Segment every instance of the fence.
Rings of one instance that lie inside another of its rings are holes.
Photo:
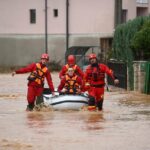
[[[126,63],[120,62],[110,62],[112,61],[108,62],[108,67],[112,69],[119,80],[120,81],[118,87],[122,88],[127,89],[127,67]],[[113,80],[112,82],[112,78],[111,80],[109,76],[108,79],[108,84],[110,85],[114,85]]]
[[[146,65],[145,69],[146,71],[145,81],[144,92],[146,94],[150,94],[150,62],[147,62]]]

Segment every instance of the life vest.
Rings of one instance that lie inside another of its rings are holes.
[[[90,70],[88,75],[88,79],[94,81],[101,81],[99,80],[104,81],[105,75],[105,73],[101,71],[100,67],[94,67],[90,66],[89,70]]]
[[[44,84],[44,75],[47,71],[48,70],[46,66],[43,68],[42,69],[40,63],[36,63],[36,70],[32,72],[31,73],[28,78],[29,81],[34,81],[38,84],[43,86]]]
[[[67,93],[73,94],[74,92],[74,95],[77,91],[78,88],[79,90],[79,85],[76,81],[77,79],[77,75],[73,76],[74,77],[70,77],[67,75],[65,76],[66,82],[64,86],[65,89],[67,89]]]
[[[76,73],[77,65],[72,66],[74,67],[70,67],[73,68],[74,72],[75,73]],[[70,68],[68,64],[65,65],[67,70],[66,73],[66,75],[69,68]]]

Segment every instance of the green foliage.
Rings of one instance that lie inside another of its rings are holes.
[[[135,57],[136,58],[141,59],[137,57],[137,55],[139,56],[143,56],[140,58],[150,58],[150,20],[149,20],[145,22],[141,29],[141,30],[136,33],[135,34],[133,38],[131,43],[131,47],[136,54]]]
[[[135,19],[131,21],[131,20],[124,24],[119,25],[116,29],[114,34],[113,47],[113,57],[115,57],[115,58],[120,60],[120,59],[128,63],[131,60],[133,60],[134,55],[133,55],[131,47],[131,43],[132,39],[136,33],[140,30],[145,20],[150,19],[150,17],[139,17]]]
[[[112,53],[113,58],[118,59],[116,60],[121,60],[127,63],[129,74],[130,75],[129,78],[130,88],[132,91],[133,87],[133,65],[132,65],[134,58],[135,53],[134,52],[132,49],[132,45],[131,43],[133,40],[133,38],[138,31],[140,31],[144,23],[148,20],[150,20],[150,16],[146,16],[142,17],[137,17],[136,19],[128,21],[127,23],[119,25],[116,29],[114,34],[113,45],[113,49]]]

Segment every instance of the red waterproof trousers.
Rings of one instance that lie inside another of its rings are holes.
[[[96,104],[98,101],[102,101],[104,96],[104,87],[90,87],[90,89],[88,91],[89,95],[94,97],[95,99]]]
[[[27,97],[28,103],[31,104],[31,103],[34,104],[36,97],[41,95],[43,91],[43,89],[44,88],[40,87],[30,85],[28,86]]]

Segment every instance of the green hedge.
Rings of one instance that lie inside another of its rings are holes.
[[[134,52],[132,48],[132,44],[133,38],[137,32],[141,30],[143,25],[146,21],[150,20],[150,16],[146,16],[142,17],[137,17],[137,18],[133,20],[129,20],[127,23],[119,25],[117,27],[114,34],[113,44],[112,57],[118,60],[120,60],[126,62],[128,67],[129,78],[129,82],[130,90],[133,90],[133,68]]]

